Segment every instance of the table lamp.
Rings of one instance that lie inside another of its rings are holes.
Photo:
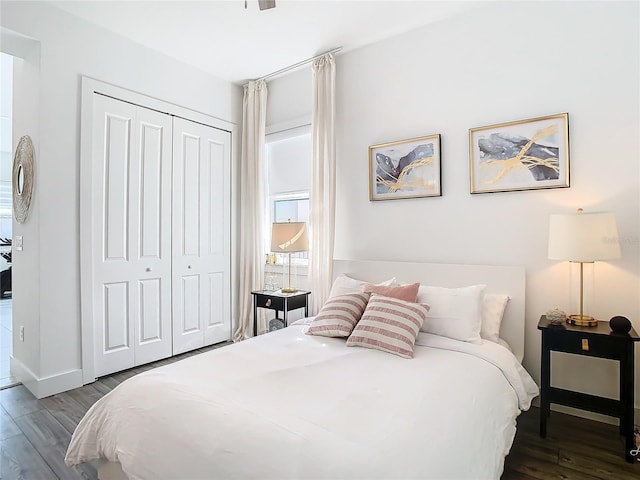
[[[308,240],[306,222],[277,222],[272,224],[272,236],[271,251],[279,253],[288,253],[288,286],[281,289],[282,293],[293,293],[297,291],[297,288],[291,286],[291,253],[298,252],[303,252],[308,250]]]
[[[615,216],[611,213],[583,213],[583,209],[578,209],[578,214],[554,214],[550,216],[549,229],[548,259],[576,262],[580,264],[580,313],[567,316],[567,323],[578,326],[597,326],[597,320],[583,312],[583,264],[603,260],[618,259],[621,255]]]

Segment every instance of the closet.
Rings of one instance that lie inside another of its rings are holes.
[[[81,231],[91,237],[82,239],[89,247],[83,249],[82,264],[82,286],[91,285],[90,296],[84,298],[83,314],[91,314],[94,378],[226,340],[231,338],[230,287],[230,186],[231,132],[98,93],[92,92],[91,154],[90,177],[81,180],[90,183],[91,198],[82,198],[87,214],[81,216]],[[83,342],[91,339],[83,334]]]

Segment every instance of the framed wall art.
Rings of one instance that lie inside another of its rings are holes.
[[[570,187],[569,154],[568,113],[469,129],[470,167],[470,193],[480,193]]]
[[[437,196],[441,196],[441,161],[440,134],[375,145],[369,147],[369,181],[370,201]]]

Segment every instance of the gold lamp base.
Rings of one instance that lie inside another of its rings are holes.
[[[586,315],[569,315],[566,320],[567,323],[575,326],[594,327],[598,325],[598,321],[594,318],[590,316]]]
[[[296,288],[290,287],[286,287],[288,288],[282,288],[281,291],[283,293],[294,293],[298,291],[298,289]]]

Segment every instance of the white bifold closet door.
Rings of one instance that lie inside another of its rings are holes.
[[[231,133],[180,118],[175,117],[173,125],[173,203],[172,272],[173,350],[175,354],[227,340],[231,337],[230,308],[230,192],[229,188]]]
[[[230,183],[231,133],[98,94],[93,94],[92,178],[82,181],[91,181],[91,270],[93,342],[96,377],[129,368],[231,338],[230,289]]]
[[[171,209],[172,125],[170,116],[100,95],[94,94],[93,137],[93,185],[94,199],[92,205],[93,283],[96,377],[170,356],[172,351],[171,294]]]

